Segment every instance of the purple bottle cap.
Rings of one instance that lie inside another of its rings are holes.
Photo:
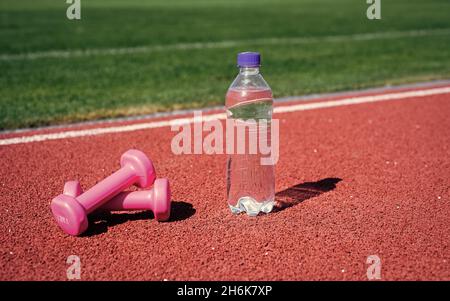
[[[242,52],[238,54],[237,59],[237,65],[240,67],[259,67],[260,65],[260,54],[257,52]]]

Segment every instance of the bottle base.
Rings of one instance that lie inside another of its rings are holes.
[[[235,207],[229,204],[230,211],[234,214],[239,214],[245,212],[247,215],[252,216],[256,216],[261,212],[266,213],[270,213],[273,209],[275,203],[273,199],[262,202],[258,202],[254,199],[250,197],[241,197],[238,201]]]

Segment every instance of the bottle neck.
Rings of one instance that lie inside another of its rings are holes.
[[[254,75],[259,74],[259,67],[240,67],[240,74],[247,75]]]

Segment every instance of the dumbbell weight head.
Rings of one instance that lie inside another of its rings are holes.
[[[51,206],[51,210],[56,220],[59,225],[67,234],[74,235],[78,235],[86,230],[88,226],[88,221],[86,211],[84,207],[77,201],[75,197],[68,195],[61,194],[52,200]]]
[[[154,171],[154,167],[152,163],[145,154],[140,151],[132,149],[126,152],[121,156],[120,163],[122,168],[126,166],[131,166],[136,172],[139,177],[139,179],[136,185],[142,188],[147,188],[151,186],[154,182],[156,178],[156,174]]]
[[[171,202],[171,192],[169,182],[165,177],[160,179],[156,179],[152,191],[153,195],[151,198],[153,201],[153,208],[152,210],[154,214],[156,220],[160,221],[164,221],[168,220],[170,216]]]

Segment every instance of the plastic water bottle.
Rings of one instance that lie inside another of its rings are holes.
[[[260,73],[260,54],[255,52],[238,53],[237,62],[239,73],[229,88],[226,96],[227,118],[227,133],[231,120],[235,125],[244,126],[245,137],[240,137],[235,132],[234,139],[234,150],[231,154],[227,151],[227,201],[232,213],[237,214],[244,212],[251,216],[256,216],[261,212],[268,213],[273,210],[274,202],[275,186],[274,165],[262,165],[260,160],[262,155],[258,146],[256,154],[250,152],[249,137],[262,129],[259,121],[267,121],[267,135],[259,135],[258,140],[265,139],[270,147],[270,135],[273,104],[272,91]],[[236,152],[236,144],[245,143],[246,147],[245,153]]]

